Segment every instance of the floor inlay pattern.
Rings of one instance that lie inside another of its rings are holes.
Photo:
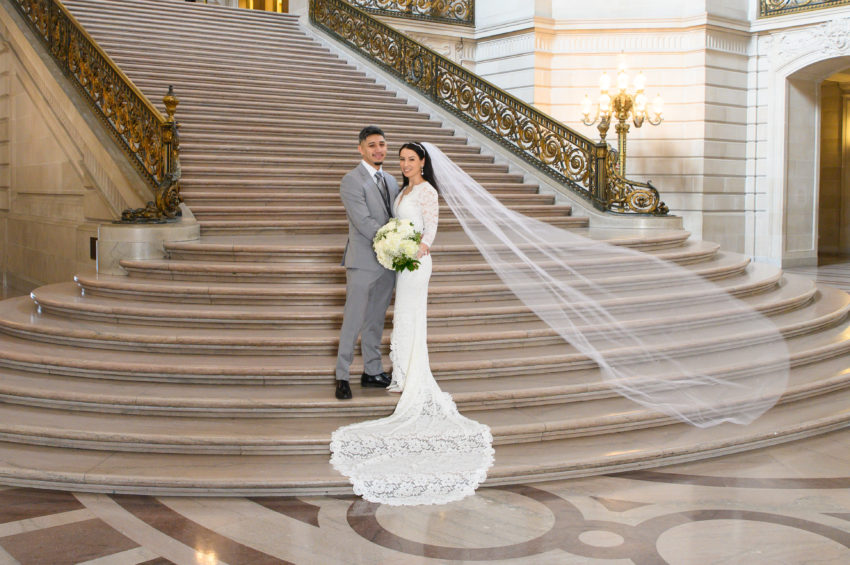
[[[446,506],[398,508],[369,503],[355,497],[250,498],[162,498],[122,495],[79,494],[14,488],[0,489],[0,565],[60,565],[65,564],[122,565],[407,564],[438,563],[684,565],[836,564],[850,563],[850,428],[823,436],[743,454],[647,471],[514,487],[481,488],[476,496]]]

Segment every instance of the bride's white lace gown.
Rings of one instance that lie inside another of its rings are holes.
[[[393,387],[403,391],[393,414],[388,417],[342,427],[333,433],[331,444],[333,466],[350,479],[355,492],[367,500],[393,505],[440,504],[460,499],[471,494],[486,477],[486,472],[493,462],[492,436],[488,427],[459,414],[451,396],[440,389],[431,372],[427,347],[427,308],[428,286],[432,270],[431,255],[423,256],[418,270],[399,272],[397,280],[390,355],[393,365]],[[417,230],[423,233],[423,242],[430,246],[436,234],[439,211],[437,192],[428,182],[413,187],[409,195],[399,195],[394,206],[395,217],[412,220]]]

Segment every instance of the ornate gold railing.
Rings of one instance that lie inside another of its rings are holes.
[[[460,66],[402,34],[342,0],[310,0],[310,17],[313,24],[344,44],[370,57],[390,73],[400,78],[539,169],[593,203],[598,209],[615,212],[664,215],[669,211],[651,184],[631,181],[618,176],[616,152],[609,150],[607,144],[594,142]]]
[[[850,0],[759,0],[759,17],[769,17],[809,11],[843,5],[850,5]]]
[[[11,0],[61,69],[85,96],[155,192],[155,200],[145,208],[123,211],[122,222],[157,222],[176,217],[179,209],[179,135],[174,113],[179,102],[170,88],[164,99],[167,112],[165,118],[98,45],[59,0]]]
[[[459,24],[473,26],[475,15],[475,0],[347,0],[352,4],[365,11],[375,14],[392,16],[454,24]]]

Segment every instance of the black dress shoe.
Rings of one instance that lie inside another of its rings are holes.
[[[384,372],[377,375],[368,375],[364,372],[361,376],[361,386],[365,388],[386,388],[391,383],[391,376]]]
[[[349,382],[344,380],[336,380],[336,388],[335,395],[337,399],[352,399],[352,392],[350,388]]]

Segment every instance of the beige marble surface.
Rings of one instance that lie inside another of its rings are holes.
[[[194,565],[223,564],[422,565],[488,563],[503,565],[837,565],[850,561],[850,430],[744,454],[646,471],[513,487],[482,488],[472,497],[444,506],[389,507],[371,504],[354,497],[188,498],[59,493],[12,488],[0,489],[0,565],[45,563],[54,554],[49,541],[74,530],[79,537],[64,549],[68,557],[85,554],[94,560],[74,561],[102,565],[161,564]]]

